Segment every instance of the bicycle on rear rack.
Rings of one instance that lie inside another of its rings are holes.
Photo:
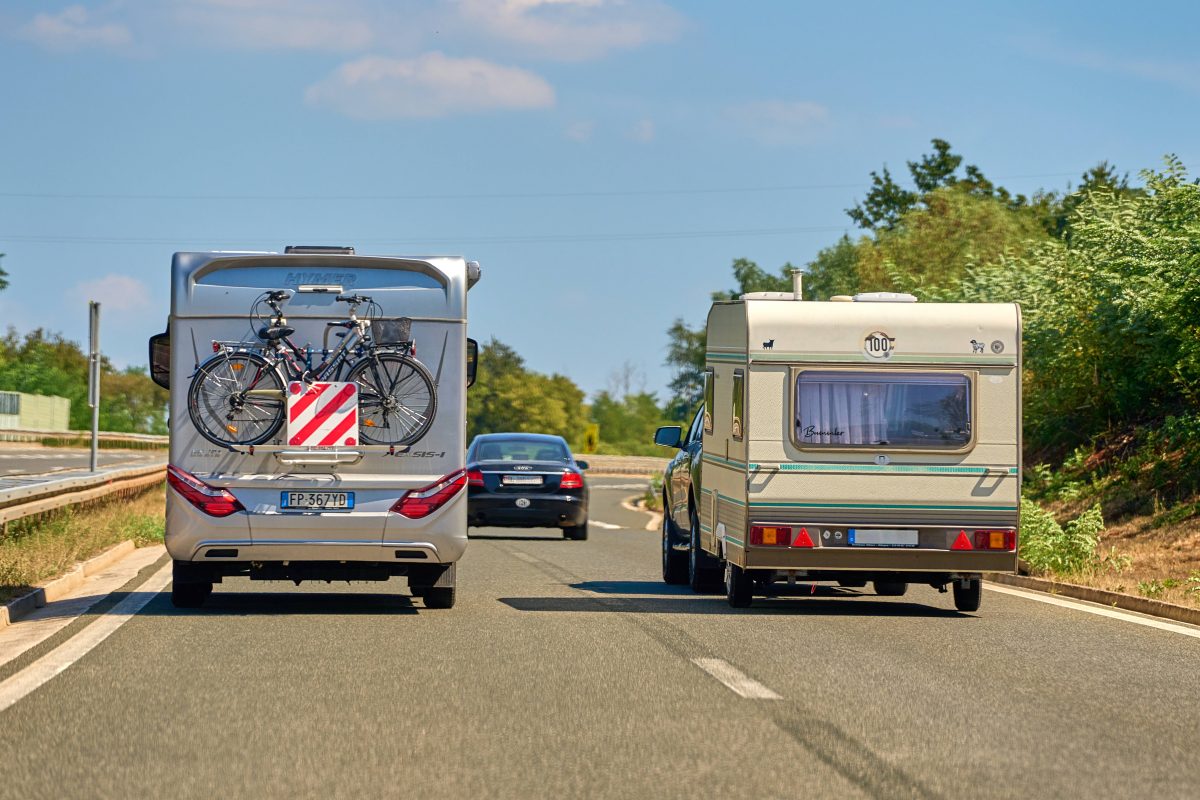
[[[350,306],[347,320],[326,323],[321,363],[312,367],[313,349],[299,347],[290,339],[295,330],[286,324],[282,307],[292,296],[291,292],[278,290],[265,293],[255,303],[250,316],[258,320],[257,310],[264,302],[273,312],[256,333],[260,342],[213,342],[215,354],[196,369],[188,394],[188,413],[197,430],[212,443],[226,448],[261,444],[274,438],[286,418],[286,389],[291,382],[342,381],[356,384],[358,391],[359,440],[365,444],[408,446],[423,438],[431,426],[438,405],[433,379],[426,367],[416,359],[410,319],[387,320],[371,319],[371,312],[379,308],[369,296],[340,294],[336,299]],[[346,329],[336,334],[342,341],[331,351],[328,346],[329,333],[338,327]],[[358,317],[358,307],[367,306],[365,318]]]

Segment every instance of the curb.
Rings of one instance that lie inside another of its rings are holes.
[[[1115,592],[1045,579],[1026,576],[998,573],[986,575],[985,579],[991,582],[1067,597],[1194,625],[1200,625],[1200,610],[1179,605]]]
[[[82,585],[86,578],[97,574],[136,550],[133,540],[125,540],[92,558],[76,564],[65,574],[40,586],[0,607],[0,629],[12,624],[48,603],[61,599]]]
[[[648,531],[654,531],[658,530],[662,523],[662,512],[654,511],[647,509],[639,503],[640,496],[634,495],[621,501],[621,506],[627,510],[639,513],[644,513],[650,516],[650,520],[646,524],[644,529]]]

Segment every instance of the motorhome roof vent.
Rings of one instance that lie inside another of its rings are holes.
[[[788,301],[797,299],[792,292],[777,292],[766,291],[762,292],[752,292],[741,295],[739,299],[744,300],[774,300],[779,301],[786,300]]]
[[[300,246],[294,246],[290,245],[285,247],[285,254],[311,254],[322,255],[355,254],[355,249],[351,246],[314,246],[310,245]]]
[[[857,302],[910,303],[918,302],[918,298],[911,294],[906,293],[884,292],[872,292],[868,293],[861,293],[854,295],[853,300]]]

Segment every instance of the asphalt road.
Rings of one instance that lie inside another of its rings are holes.
[[[198,612],[174,611],[165,593],[64,672],[0,714],[0,797],[246,797],[277,796],[771,798],[820,797],[1200,797],[1200,638],[989,590],[979,614],[957,614],[948,595],[917,586],[901,599],[820,588],[733,611],[721,596],[701,596],[659,582],[658,535],[643,529],[645,517],[618,506],[636,480],[593,479],[592,518],[618,528],[593,526],[589,542],[568,542],[553,532],[477,529],[459,571],[459,603],[453,610],[429,611],[407,597],[401,582],[347,587],[226,582]],[[0,669],[1,681],[40,654],[32,653]]]
[[[0,447],[0,487],[4,486],[3,479],[17,476],[36,475],[72,470],[86,470],[90,463],[90,451],[80,449],[6,445]],[[105,450],[98,451],[98,465],[102,467],[120,464],[153,463],[166,460],[166,450]]]

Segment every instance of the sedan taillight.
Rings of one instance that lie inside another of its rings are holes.
[[[189,473],[173,465],[167,465],[167,480],[172,489],[194,506],[206,514],[216,517],[226,517],[236,512],[245,510],[241,503],[228,490],[210,486]]]
[[[448,502],[467,484],[468,476],[466,470],[458,470],[427,486],[407,491],[392,507],[391,511],[411,519],[419,519],[429,516]]]
[[[475,468],[467,469],[467,481],[469,486],[482,487],[484,486],[484,479],[481,470]]]
[[[580,489],[584,487],[582,475],[576,472],[568,471],[562,475],[560,482],[560,489]]]

